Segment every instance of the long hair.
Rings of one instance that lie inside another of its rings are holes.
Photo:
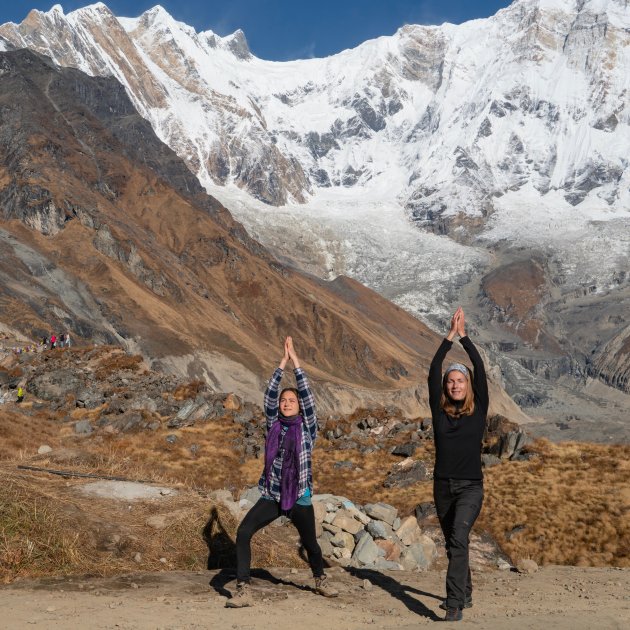
[[[282,389],[279,395],[278,400],[278,406],[280,401],[280,400],[285,392],[289,391],[294,393],[298,401],[299,413],[303,415],[302,402],[298,389],[293,387],[289,387]]]
[[[471,369],[468,369],[465,376],[467,381],[467,392],[462,404],[457,405],[448,395],[446,388],[446,383],[448,372],[444,374],[442,385],[442,393],[440,402],[440,406],[446,414],[452,417],[459,418],[463,416],[470,415],[474,412],[475,407],[473,386]]]

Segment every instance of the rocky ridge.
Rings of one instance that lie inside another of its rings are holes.
[[[355,277],[441,330],[449,312],[460,302],[476,317],[476,333],[485,340],[508,393],[532,415],[547,420],[543,432],[556,438],[570,437],[554,424],[570,425],[573,438],[627,441],[628,369],[627,339],[628,261],[625,138],[628,127],[625,91],[626,12],[622,1],[586,2],[519,0],[493,17],[454,27],[405,26],[392,38],[383,38],[325,60],[271,64],[252,57],[242,32],[228,38],[193,31],[156,7],[138,18],[116,18],[102,3],[65,15],[58,7],[47,13],[33,12],[23,24],[0,27],[5,47],[26,46],[51,56],[57,63],[117,77],[140,112],[206,186],[212,188],[257,237],[279,254],[328,279],[341,272]],[[513,269],[537,264],[539,282],[524,304],[509,285]],[[175,95],[193,103],[205,125],[189,130],[171,99]],[[423,232],[411,237],[409,225],[387,237],[403,206]],[[271,204],[295,203],[276,213],[264,211],[255,199]],[[313,110],[331,114],[322,124],[311,124]],[[162,288],[134,263],[130,266],[151,286]],[[447,234],[463,247],[427,236]],[[233,188],[247,190],[249,195],[233,196]],[[309,199],[309,210],[294,206]],[[34,220],[45,227],[49,218]]]
[[[321,408],[353,410],[359,400],[396,402],[411,415],[426,395],[418,393],[428,359],[439,339],[412,316],[347,277],[329,283],[302,274],[282,263],[248,235],[217,200],[205,194],[196,178],[138,115],[120,85],[111,78],[90,77],[78,70],[60,68],[29,50],[1,53],[0,142],[4,150],[0,196],[2,256],[0,264],[4,322],[35,339],[51,330],[71,330],[77,341],[124,344],[160,371],[203,380],[219,391],[234,391],[249,400],[257,399],[285,335],[291,333],[320,390]],[[507,397],[498,395],[496,410],[522,420],[522,414]]]

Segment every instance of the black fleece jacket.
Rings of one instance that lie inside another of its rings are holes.
[[[428,375],[429,399],[431,409],[436,453],[434,475],[435,479],[462,479],[479,480],[483,478],[481,463],[481,449],[489,402],[486,374],[482,359],[471,340],[466,336],[459,340],[471,360],[473,367],[474,410],[472,414],[455,418],[446,414],[440,406],[442,390],[442,364],[446,355],[452,346],[452,341],[444,339],[433,358]]]

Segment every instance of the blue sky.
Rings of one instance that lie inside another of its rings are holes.
[[[460,23],[472,19],[493,15],[499,9],[509,5],[512,0],[220,0],[149,0],[145,1],[111,0],[104,3],[118,16],[135,17],[158,3],[177,19],[193,26],[198,31],[210,29],[220,35],[226,35],[240,28],[245,32],[252,52],[263,59],[278,60],[327,56],[382,35],[390,35],[405,24],[440,24],[444,22]],[[46,11],[56,3],[52,0],[4,0],[0,9],[0,23],[22,21],[32,8]],[[66,13],[92,2],[70,0],[60,3]]]

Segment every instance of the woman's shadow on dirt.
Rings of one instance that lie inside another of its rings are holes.
[[[223,526],[217,509],[213,508],[210,513],[210,517],[203,530],[203,537],[208,549],[208,555],[207,566],[208,570],[220,570],[210,579],[210,586],[219,594],[225,597],[231,597],[232,593],[226,588],[227,584],[235,579],[236,555],[236,547],[234,541]],[[412,595],[417,595],[442,600],[440,596],[425,592],[402,583],[374,569],[346,567],[347,573],[361,581],[367,580],[374,586],[380,588],[403,603],[411,612],[435,621],[442,620],[434,612]],[[273,576],[269,571],[262,569],[252,570],[252,576],[275,585],[283,585],[290,586],[306,591],[314,589],[308,587]]]
[[[223,526],[217,509],[213,506],[208,521],[203,530],[202,535],[208,549],[207,570],[221,569],[211,578],[210,585],[219,594],[229,598],[232,594],[224,587],[227,583],[234,579],[235,575],[234,567],[236,566],[236,547],[234,542]]]
[[[380,588],[403,603],[407,607],[410,612],[434,621],[441,621],[442,618],[411,594],[436,599],[442,601],[443,597],[423,591],[411,586],[404,584],[393,578],[374,569],[364,568],[345,567],[345,570],[354,577],[361,580],[367,580],[374,586]]]
[[[203,537],[208,549],[207,570],[220,570],[210,579],[210,586],[219,594],[226,597],[231,597],[232,593],[225,586],[236,578],[236,546],[232,538],[223,525],[217,508],[212,508],[208,521],[203,530]],[[268,571],[264,569],[251,569],[251,576],[271,584],[288,586],[305,591],[315,591],[312,587],[274,576]],[[304,549],[302,547],[299,553],[303,560],[307,561]],[[329,566],[326,562],[324,566]]]

